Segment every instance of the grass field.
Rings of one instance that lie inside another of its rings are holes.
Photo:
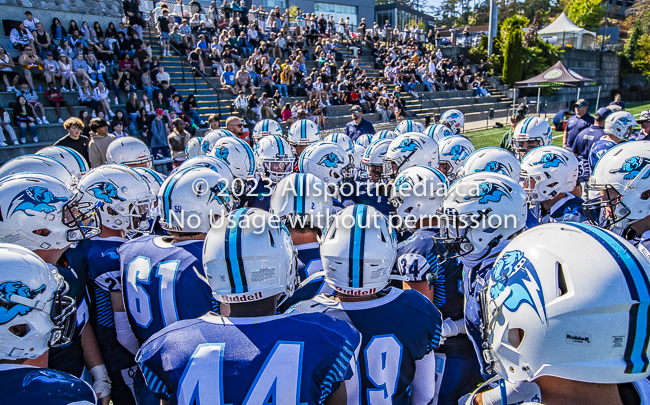
[[[470,132],[465,135],[471,140],[475,147],[477,149],[490,146],[499,146],[502,136],[509,130],[508,126],[503,128],[493,128]],[[632,114],[637,115],[644,110],[650,110],[650,103],[646,102],[631,102],[626,104],[626,110]],[[562,132],[553,131],[554,140],[552,144],[561,146],[562,136]]]

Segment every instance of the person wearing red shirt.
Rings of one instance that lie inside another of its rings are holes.
[[[70,103],[69,103],[63,99],[63,95],[61,90],[56,88],[54,82],[48,82],[48,89],[45,93],[46,97],[51,105],[55,107],[59,123],[63,123],[64,122],[61,117],[61,106],[66,106],[71,117],[74,117],[74,111]]]

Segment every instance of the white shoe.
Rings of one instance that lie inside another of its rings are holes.
[[[14,92],[16,91],[15,87],[11,86],[10,85],[7,89],[7,92]]]
[[[42,118],[42,123],[45,124],[50,124],[44,115]]]
[[[8,145],[6,142],[2,141],[0,141],[0,147],[7,147]]]
[[[119,101],[117,97],[115,97],[114,102],[115,100],[115,105],[119,105]]]
[[[21,143],[24,144],[26,143],[26,139],[25,137],[21,137],[20,140]]]
[[[43,123],[41,119],[37,117],[37,119],[36,117],[37,124],[42,125]]]
[[[33,142],[36,143],[38,143],[39,142],[37,137],[35,135],[33,138]]]
[[[15,146],[19,145],[19,144],[18,140],[13,140],[13,145]]]
[[[61,90],[63,92],[69,92],[69,91],[66,87],[62,87]]]
[[[90,81],[91,85],[95,85],[97,82],[98,81],[94,80],[91,79]]]
[[[94,110],[91,115],[92,118],[96,118],[96,113]]]
[[[64,122],[61,117],[60,119],[59,117],[58,121],[59,123],[63,123]]]

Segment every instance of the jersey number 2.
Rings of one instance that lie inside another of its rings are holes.
[[[127,268],[127,275],[126,294],[128,310],[138,326],[145,328],[149,326],[153,319],[150,296],[146,291],[143,285],[150,285],[151,281],[151,277],[152,267],[149,259],[145,257],[140,256],[130,262]],[[159,293],[160,309],[162,314],[164,327],[178,321],[178,317],[175,300],[175,288],[176,274],[178,270],[180,262],[174,260],[170,261],[161,262],[156,266],[157,270],[155,276],[159,278]]]
[[[303,344],[298,342],[285,342],[279,341],[268,356],[257,375],[244,400],[242,405],[263,405],[268,403],[272,397],[274,404],[293,405],[299,405],[300,391],[298,384],[302,371]],[[205,343],[197,347],[185,368],[179,383],[177,398],[179,405],[205,404],[216,405],[224,405],[223,360],[225,344],[221,343]]]

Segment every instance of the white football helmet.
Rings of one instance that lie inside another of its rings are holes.
[[[26,155],[11,159],[0,167],[0,179],[6,176],[14,174],[33,173],[42,173],[50,175],[62,181],[67,185],[71,187],[77,183],[78,179],[70,173],[66,166],[61,163],[57,160],[49,156],[41,155]]]
[[[155,198],[146,180],[135,170],[126,166],[113,164],[100,166],[91,170],[79,181],[77,188],[82,194],[81,202],[88,202],[99,207],[102,225],[115,230],[145,232],[149,231],[148,217],[152,211]]]
[[[391,197],[390,201],[396,209],[396,214],[398,215],[406,229],[413,231],[417,222],[421,219],[429,218],[436,215],[442,203],[444,195],[449,185],[448,181],[444,175],[437,169],[425,166],[413,166],[401,172],[397,177],[391,189]]]
[[[411,120],[403,120],[395,127],[394,132],[398,135],[414,132],[424,134],[425,130],[425,126],[421,123],[416,121]]]
[[[334,213],[332,196],[326,190],[327,185],[317,177],[309,173],[293,173],[280,181],[272,193],[270,204],[270,212],[276,215],[290,228],[299,228],[316,227],[322,231],[328,223],[329,219]]]
[[[149,168],[139,167],[132,168],[137,172],[147,181],[151,191],[154,196],[156,196],[166,178],[166,176]]]
[[[442,114],[440,119],[440,123],[450,128],[454,135],[461,133],[464,126],[464,116],[462,112],[456,109],[451,109],[446,111]]]
[[[209,131],[205,133],[202,140],[201,145],[202,150],[205,155],[209,154],[212,150],[216,141],[222,138],[227,137],[236,137],[233,133],[227,130],[223,129],[215,129]]]
[[[0,302],[4,310],[2,324],[0,328],[0,359],[5,360],[36,359],[51,348],[65,345],[70,342],[76,329],[76,319],[73,315],[76,309],[74,299],[65,295],[69,287],[61,275],[30,250],[13,244],[0,243],[0,264],[3,270],[0,274]],[[11,329],[20,325],[25,325],[26,334],[22,336],[12,333]]]
[[[317,125],[313,121],[305,119],[298,120],[292,124],[289,130],[287,140],[292,146],[301,145],[309,145],[320,140],[320,131]]]
[[[297,285],[298,279],[296,272],[296,258],[297,254],[288,231],[277,216],[263,210],[254,208],[241,208],[231,213],[225,220],[217,222],[208,233],[204,243],[203,254],[203,265],[210,285],[218,301],[230,304],[253,302],[280,294],[292,295]]]
[[[471,154],[475,151],[473,143],[463,136],[451,136],[443,139],[439,146],[439,166],[440,170],[450,181],[454,181],[457,177],[458,173]]]
[[[100,235],[99,223],[100,219],[94,204],[81,203],[81,194],[53,176],[41,173],[23,173],[4,177],[0,182],[0,242],[19,245],[31,250],[63,249],[78,241]]]
[[[300,173],[311,173],[326,183],[340,185],[343,181],[352,177],[354,167],[350,160],[349,156],[340,145],[326,141],[319,141],[306,148],[301,155],[299,161],[299,169]]]
[[[629,140],[633,130],[637,123],[634,117],[631,113],[624,111],[619,111],[611,114],[606,118],[603,132],[606,134],[612,135],[620,139]]]
[[[263,119],[256,124],[253,129],[253,139],[257,141],[266,136],[271,135],[282,136],[283,131],[280,125],[277,121],[270,119]]]
[[[238,196],[248,192],[252,189],[256,174],[256,165],[255,156],[251,148],[248,143],[238,137],[225,137],[216,141],[209,155],[221,160],[227,164],[235,178],[240,180],[230,187],[235,193]]]
[[[458,177],[462,177],[477,172],[491,172],[501,174],[510,177],[518,183],[520,179],[521,167],[519,160],[510,152],[504,149],[497,147],[486,147],[475,151],[465,162],[462,168],[458,173]]]
[[[606,227],[614,225],[623,229],[632,223],[650,215],[650,205],[647,198],[647,194],[650,189],[650,142],[625,142],[617,145],[606,152],[597,163],[589,180],[589,189],[600,192],[601,196],[590,200],[584,203],[584,211],[589,220],[595,225]]]
[[[188,159],[197,156],[207,154],[203,150],[202,145],[203,137],[192,137],[188,142],[185,148],[185,152]]]
[[[365,134],[361,135],[356,139],[355,144],[363,146],[365,148],[367,148],[372,141],[372,135],[368,134]]]
[[[391,273],[397,254],[397,241],[394,233],[390,228],[386,217],[374,208],[367,205],[360,204],[349,206],[338,212],[326,229],[321,241],[320,250],[323,268],[325,272],[325,281],[334,289],[340,293],[357,296],[374,294],[386,287],[391,277]]]
[[[114,141],[110,143],[107,149],[106,154],[107,164],[122,164],[131,167],[138,166],[143,167],[152,168],[152,156],[150,151],[146,144],[142,141],[140,139],[128,136],[115,139]]]
[[[398,173],[410,167],[418,165],[433,167],[438,167],[439,162],[438,151],[438,144],[431,138],[425,135],[417,133],[406,133],[399,136],[392,140],[384,158],[384,174],[393,180]]]
[[[89,166],[85,158],[75,150],[71,148],[62,146],[50,146],[40,150],[35,154],[49,156],[55,159],[64,165],[73,176],[79,179],[89,170]]]
[[[354,156],[353,163],[355,167],[356,171],[361,169],[361,163],[363,156],[365,153],[366,147],[363,146],[359,144],[355,144],[354,147]]]
[[[441,210],[439,241],[443,243],[449,251],[462,255],[466,255],[472,252],[482,252],[489,248],[493,248],[525,227],[528,210],[526,193],[520,185],[509,177],[494,173],[483,172],[468,175],[452,183],[443,200]]]
[[[394,139],[398,134],[393,131],[389,130],[381,130],[373,135],[371,139],[371,143],[377,140],[386,139]]]
[[[293,171],[295,161],[295,157],[293,149],[285,139],[277,135],[268,135],[258,140],[258,144],[254,146],[254,151],[256,158],[258,172],[264,177],[268,179],[273,183],[277,183]]]
[[[170,173],[172,174],[183,169],[190,167],[207,167],[217,172],[226,179],[229,189],[231,189],[235,178],[229,166],[223,161],[213,156],[204,155],[201,155],[188,159]]]
[[[445,138],[453,136],[454,134],[450,128],[445,125],[441,124],[433,124],[426,128],[425,133],[428,136],[433,139],[439,144]]]
[[[383,174],[384,170],[384,158],[392,140],[390,139],[381,139],[372,142],[366,149],[361,162],[361,166],[360,179],[374,183],[379,183],[386,179]]]
[[[650,374],[647,360],[650,355],[650,333],[646,323],[650,301],[650,287],[647,282],[650,265],[643,255],[629,242],[611,232],[585,224],[571,222],[542,224],[519,235],[501,252],[487,277],[488,282],[481,295],[480,301],[487,331],[485,358],[493,361],[493,368],[499,376],[511,382],[531,381],[544,375],[576,381],[603,384],[621,384],[645,378]],[[575,252],[589,252],[582,256]]]
[[[522,158],[529,151],[536,147],[550,145],[552,144],[552,128],[546,120],[538,117],[528,117],[522,121],[515,127],[512,139],[513,150]]]
[[[527,153],[521,163],[521,184],[528,195],[529,202],[533,205],[552,199],[561,193],[569,193],[576,187],[578,176],[578,161],[574,154],[567,150],[558,146],[551,145],[536,148]]]
[[[225,217],[234,207],[234,199],[223,177],[213,170],[205,167],[189,167],[175,173],[167,178],[158,192],[158,206],[160,210],[160,224],[163,229],[169,232],[190,233],[207,233],[214,222],[219,218]]]
[[[354,144],[346,134],[342,133],[333,133],[324,138],[325,141],[329,141],[340,145],[346,152],[352,156],[354,153]]]

